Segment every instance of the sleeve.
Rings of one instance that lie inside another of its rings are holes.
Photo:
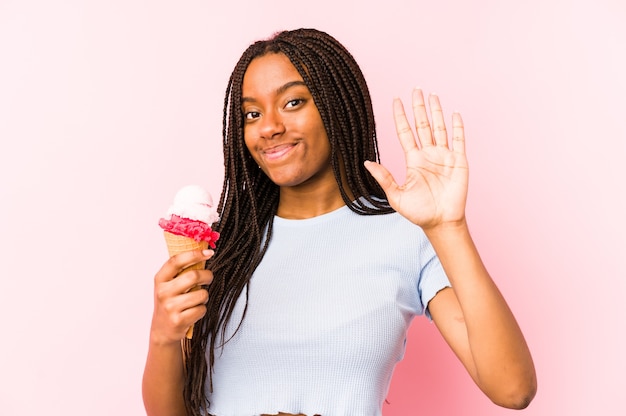
[[[418,291],[421,302],[424,306],[425,316],[432,321],[432,318],[428,309],[428,304],[433,297],[441,290],[447,287],[452,287],[441,263],[428,239],[424,235],[420,250],[420,258],[422,266],[420,271],[418,285]]]

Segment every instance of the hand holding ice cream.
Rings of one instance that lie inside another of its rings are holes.
[[[212,230],[211,225],[220,219],[213,205],[212,197],[204,188],[194,185],[182,187],[175,196],[173,204],[168,210],[165,218],[159,219],[159,226],[163,229],[170,257],[183,252],[193,250],[203,250],[209,247],[216,248],[215,243],[219,238],[219,233]],[[202,262],[188,267],[181,272],[195,269],[199,270],[204,269],[204,263]],[[187,338],[192,338],[193,326],[187,331]]]

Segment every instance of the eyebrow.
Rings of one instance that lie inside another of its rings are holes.
[[[304,81],[296,80],[297,81],[292,81],[288,82],[276,89],[276,94],[279,95],[283,93],[289,89],[296,86],[304,86],[308,88],[305,82]],[[251,97],[242,97],[242,103],[255,101],[255,99]]]

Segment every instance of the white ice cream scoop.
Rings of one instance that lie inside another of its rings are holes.
[[[210,193],[200,186],[194,185],[189,185],[180,189],[175,196],[173,203],[167,211],[167,216],[176,215],[180,217],[212,224],[219,220],[219,216],[213,206],[213,202]]]

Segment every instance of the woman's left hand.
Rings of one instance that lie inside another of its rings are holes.
[[[388,170],[383,166],[374,162],[366,162],[365,166],[381,186],[386,194],[390,204],[396,211],[414,223],[425,229],[447,224],[457,224],[465,222],[465,208],[468,184],[468,165],[465,153],[465,144],[463,123],[459,113],[452,114],[452,142],[450,147],[440,102],[436,95],[429,95],[429,103],[432,122],[432,127],[429,121],[422,90],[414,89],[412,100],[417,135],[415,135],[407,119],[402,102],[396,98],[393,105],[396,130],[405,155],[406,165],[406,179],[404,185],[398,185]]]

